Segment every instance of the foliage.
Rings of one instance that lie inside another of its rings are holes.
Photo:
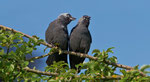
[[[29,63],[34,61],[35,60],[29,61],[26,59],[26,55],[28,54],[32,55],[32,52],[34,49],[35,51],[37,46],[40,46],[40,43],[45,41],[44,40],[37,38],[39,37],[33,36],[33,38],[29,38],[28,41],[24,41],[23,37],[25,37],[20,33],[10,31],[2,30],[1,28],[0,33],[0,78],[5,82],[19,81],[23,81],[27,82],[30,81],[34,82],[47,81],[63,81],[61,82],[68,81],[75,81],[79,82],[84,81],[88,82],[91,81],[102,81],[113,82],[115,79],[116,81],[118,80],[121,82],[146,82],[150,81],[150,77],[149,76],[145,76],[145,77],[140,74],[140,71],[146,74],[150,73],[150,71],[146,70],[146,69],[150,68],[150,65],[145,65],[139,69],[138,66],[135,66],[134,69],[130,70],[120,69],[121,74],[116,74],[115,72],[117,67],[112,65],[109,65],[105,62],[107,61],[115,63],[117,63],[117,57],[113,56],[109,56],[109,53],[113,53],[112,49],[115,47],[109,48],[108,49],[101,52],[101,51],[97,49],[96,49],[92,51],[93,56],[99,58],[96,60],[91,60],[90,58],[89,62],[77,65],[75,66],[78,68],[80,67],[81,70],[86,70],[79,74],[78,75],[78,70],[70,69],[69,68],[67,64],[63,62],[54,62],[54,64],[50,66],[45,67],[45,71],[43,72],[53,73],[57,73],[58,75],[51,76],[45,75],[44,75],[41,73],[28,71],[23,68],[29,67],[28,66]],[[49,51],[51,52],[53,52],[60,51],[55,48],[53,48]],[[38,71],[36,68],[33,68],[33,70]]]

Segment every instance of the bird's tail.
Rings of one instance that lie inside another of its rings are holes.
[[[46,62],[48,66],[52,65],[54,61],[59,62],[59,61],[63,61],[68,64],[67,59],[67,54],[61,54],[59,55],[58,53],[54,53],[54,54],[48,56],[47,60],[46,61]]]

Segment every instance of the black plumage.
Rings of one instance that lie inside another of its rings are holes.
[[[46,31],[45,36],[46,42],[50,44],[58,44],[61,49],[64,50],[68,50],[68,41],[69,43],[68,39],[69,41],[67,26],[71,21],[75,20],[75,18],[71,16],[71,15],[67,13],[64,13],[59,16],[58,17],[58,18],[49,24],[49,26]],[[46,61],[47,65],[49,65],[49,66],[53,64],[54,61],[58,62],[59,61],[65,61],[63,62],[67,63],[67,54],[60,54],[60,55],[57,53],[55,53],[51,55],[50,54]]]
[[[71,31],[70,37],[69,50],[71,51],[83,53],[87,54],[90,48],[90,46],[92,42],[91,34],[90,33],[88,29],[88,28],[90,21],[90,17],[86,15],[82,16],[84,17],[81,17],[78,23]],[[82,62],[86,59],[85,58],[77,57],[79,56],[69,55],[70,60],[70,64],[71,68],[76,69],[75,65],[79,64],[80,63],[84,63]],[[79,70],[78,71],[79,73]]]

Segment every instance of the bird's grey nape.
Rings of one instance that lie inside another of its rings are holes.
[[[61,16],[68,17],[66,16],[70,13],[62,13],[57,17],[59,18]]]
[[[57,19],[58,19],[59,22],[66,26],[67,25],[72,21],[73,21],[77,18],[72,17],[71,14],[67,13],[63,13],[59,15]]]

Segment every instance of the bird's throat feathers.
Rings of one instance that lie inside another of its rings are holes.
[[[89,23],[82,22],[78,22],[77,26],[81,28],[81,27],[85,28],[84,27],[88,28],[89,24]]]

